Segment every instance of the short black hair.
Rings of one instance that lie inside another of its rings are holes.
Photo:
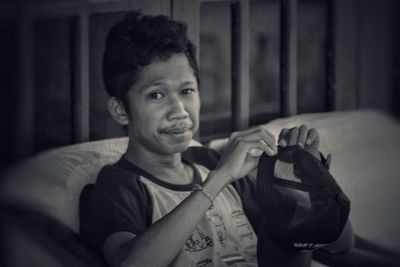
[[[134,11],[127,14],[124,19],[112,27],[107,37],[106,48],[103,57],[103,77],[106,89],[110,96],[114,96],[123,101],[128,90],[135,82],[140,71],[144,66],[148,65],[157,60],[166,60],[175,54],[181,53],[185,54],[198,82],[198,64],[196,58],[195,45],[187,38],[187,25],[181,22],[175,21],[164,15],[153,16],[141,14],[139,11]]]

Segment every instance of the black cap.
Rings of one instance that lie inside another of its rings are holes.
[[[326,167],[312,155],[301,147],[297,145],[279,149],[278,155],[271,157],[264,153],[259,160],[257,178],[257,199],[263,226],[271,239],[284,249],[296,251],[309,250],[325,246],[334,241],[339,237],[346,223],[350,210],[350,201],[333,178]]]

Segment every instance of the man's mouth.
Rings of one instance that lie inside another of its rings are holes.
[[[183,127],[185,128],[171,128],[161,131],[163,133],[170,134],[174,134],[179,135],[177,134],[182,134],[188,131],[190,129],[187,127]]]
[[[180,124],[174,125],[170,127],[165,128],[160,131],[163,134],[167,134],[178,135],[183,134],[187,132],[192,128],[192,124],[186,123],[182,123]]]

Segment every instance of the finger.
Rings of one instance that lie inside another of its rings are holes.
[[[261,146],[266,154],[270,156],[273,156],[277,154],[277,149],[276,144],[274,148],[272,148],[267,144],[263,142],[261,142]]]
[[[261,126],[259,127],[266,132],[271,138],[275,140],[275,135],[273,134],[265,128]]]
[[[259,157],[265,152],[262,150],[257,148],[253,148],[247,153],[254,157]]]
[[[244,144],[243,145],[247,151],[248,154],[254,157],[258,157],[261,156],[262,152],[261,154],[260,151],[265,152],[267,155],[272,156],[276,155],[276,152],[268,146],[265,142],[261,141],[254,141],[250,142],[247,142]]]
[[[295,127],[289,130],[289,140],[288,145],[291,146],[296,145],[297,143],[299,132],[299,131],[298,127]]]
[[[312,128],[310,129],[309,129],[306,140],[306,144],[309,145],[310,145],[316,141],[320,141],[317,139],[319,139],[319,135],[316,129]]]
[[[254,134],[251,136],[247,136],[243,137],[243,140],[246,142],[251,142],[256,141],[261,142],[264,146],[268,146],[269,147],[271,151],[277,152],[277,145],[274,137],[272,138],[267,134],[264,132],[260,132],[260,133],[256,135]]]
[[[289,129],[285,128],[283,128],[280,133],[279,136],[278,144],[282,147],[286,147],[288,143],[287,138],[287,134],[289,131]]]
[[[255,127],[242,131],[237,131],[230,134],[229,140],[226,146],[226,147],[230,147],[232,143],[238,143],[238,139],[239,140],[242,138],[240,137],[250,133],[258,131],[259,130]]]
[[[269,146],[270,149],[276,153],[277,153],[277,145],[276,141],[275,136],[265,129],[264,128],[260,128],[263,130],[261,131],[262,139],[259,141],[264,142],[265,145]]]
[[[259,131],[259,128],[257,127],[252,127],[246,130],[233,132],[230,136],[230,139],[234,139],[240,136],[245,136],[243,135],[251,134],[251,133]]]
[[[263,140],[264,144],[269,146],[273,151],[277,151],[277,147],[275,139],[275,137],[262,127],[256,127],[257,131],[255,131],[245,134],[234,137],[232,141],[233,143],[246,142],[258,141]]]
[[[305,142],[306,144],[306,140],[308,133],[308,127],[306,125],[302,124],[299,129],[299,131],[297,143],[300,147],[304,148]]]

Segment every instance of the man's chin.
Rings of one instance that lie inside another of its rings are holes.
[[[190,142],[187,143],[183,143],[175,144],[162,145],[164,146],[158,148],[159,151],[164,154],[173,154],[182,153],[188,149]]]
[[[165,150],[169,151],[169,153],[180,153],[185,151],[189,146],[192,139],[192,134],[188,134],[184,135],[176,136],[170,135],[164,136],[163,140],[162,141],[162,146],[164,146]]]

